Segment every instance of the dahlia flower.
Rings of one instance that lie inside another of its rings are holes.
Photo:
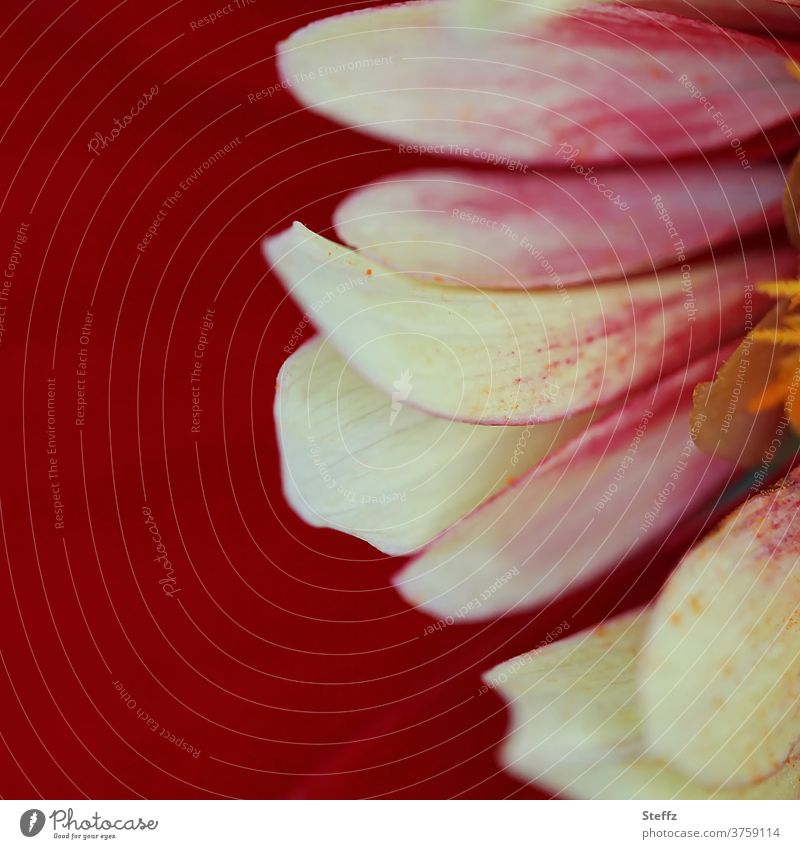
[[[276,407],[285,496],[306,522],[359,536],[389,555],[412,555],[396,576],[396,588],[412,603],[447,622],[480,619],[534,607],[633,558],[673,543],[698,515],[706,516],[740,468],[760,458],[779,428],[794,366],[787,347],[800,287],[792,288],[798,257],[780,228],[794,196],[781,206],[800,102],[798,19],[789,5],[768,0],[744,2],[530,3],[427,0],[340,15],[301,29],[279,47],[283,83],[303,104],[337,121],[396,143],[411,158],[424,153],[463,161],[456,167],[413,170],[353,189],[334,212],[335,241],[296,224],[263,245],[268,260],[319,335],[288,352],[278,379]],[[506,757],[527,778],[552,766],[551,787],[580,794],[649,792],[640,780],[672,769],[673,743],[655,744],[663,714],[637,732],[640,706],[669,688],[677,669],[646,653],[661,640],[662,655],[684,638],[656,624],[669,588],[651,610],[538,652],[517,671],[503,666],[487,680],[511,698],[517,727]],[[687,761],[651,786],[655,795],[683,792],[682,778],[729,792],[720,769],[700,770],[701,747],[689,740]],[[743,709],[720,684],[704,711],[722,710],[733,724]],[[633,660],[642,646],[656,684],[634,685]],[[713,568],[713,542],[704,542],[685,560],[674,581],[697,561]],[[726,612],[708,599],[695,613],[704,634]],[[761,780],[767,768],[759,761],[731,782],[735,794]],[[564,733],[528,740],[542,710]],[[770,635],[754,628],[747,645],[757,654]],[[623,682],[600,699],[609,676]],[[595,732],[590,724],[600,717],[610,728]]]

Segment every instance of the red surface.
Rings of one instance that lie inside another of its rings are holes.
[[[277,4],[256,0],[197,32],[189,24],[218,7],[205,2],[35,2],[5,3],[2,13],[2,153],[0,263],[5,269],[20,223],[29,224],[11,283],[0,350],[3,385],[1,504],[0,626],[2,630],[0,792],[5,797],[88,797],[479,796],[536,795],[498,771],[495,750],[507,721],[496,695],[477,696],[480,670],[535,645],[566,615],[577,629],[610,611],[622,587],[572,598],[543,614],[481,626],[454,626],[423,637],[429,619],[405,606],[387,583],[398,563],[347,537],[306,527],[288,511],[280,492],[271,408],[275,376],[300,315],[265,268],[258,241],[296,218],[325,232],[337,197],[364,181],[412,163],[378,143],[306,113],[284,91],[250,104],[247,95],[276,83],[272,45],[324,7],[311,0],[290,5],[299,16],[275,23]],[[215,151],[237,136],[242,142],[202,175],[169,209],[145,252],[136,249],[168,196]],[[212,304],[216,311],[200,379],[200,433],[192,433],[190,379],[203,315]],[[105,134],[155,84],[158,94],[97,157],[86,148],[95,133]],[[150,508],[172,564],[174,584],[167,584],[142,512]],[[79,351],[86,348],[86,424],[76,425]],[[56,528],[48,461],[56,457],[65,528]],[[660,566],[634,584],[625,606],[652,593]],[[47,422],[48,378],[55,378],[53,447]],[[159,735],[164,728],[201,752],[197,757]],[[88,343],[80,337],[87,309],[94,314]]]

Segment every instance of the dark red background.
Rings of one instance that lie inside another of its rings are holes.
[[[299,314],[261,260],[259,240],[296,219],[324,232],[341,193],[384,172],[415,166],[382,143],[342,129],[301,109],[285,91],[251,105],[247,95],[275,83],[274,44],[298,26],[338,8],[309,0],[291,4],[291,19],[273,2],[258,0],[195,32],[190,25],[223,2],[41,2],[2,4],[2,207],[0,211],[0,265],[4,270],[20,223],[30,225],[12,285],[0,355],[2,379],[0,628],[2,632],[0,794],[15,798],[450,796],[492,797],[537,795],[498,771],[495,748],[507,725],[496,695],[477,696],[481,670],[535,645],[567,614],[576,629],[606,615],[627,585],[626,607],[652,594],[664,564],[617,576],[614,590],[588,591],[542,613],[482,626],[457,626],[423,637],[430,620],[404,605],[387,583],[398,564],[356,540],[308,528],[292,515],[281,498],[272,416],[274,380]],[[202,316],[215,301],[216,319],[203,371],[201,433],[191,434],[189,378]],[[165,199],[202,162],[237,135],[243,143],[202,175],[168,213],[145,253],[136,249]],[[56,378],[55,431],[66,529],[56,529],[48,476],[47,383]],[[76,376],[80,331],[87,308],[95,314],[88,349],[86,425],[75,425]],[[142,506],[152,509],[172,561],[179,594],[165,596]],[[95,132],[105,133],[156,83],[160,93],[98,157],[86,149]],[[202,752],[197,759],[149,730],[137,708]],[[137,707],[127,708],[113,682],[119,681]]]

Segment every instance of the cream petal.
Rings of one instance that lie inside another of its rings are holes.
[[[776,451],[772,444],[779,430],[785,431],[785,424],[781,425],[783,411],[780,406],[755,412],[751,411],[751,405],[761,399],[770,382],[777,355],[773,345],[756,342],[747,335],[733,354],[722,366],[713,381],[697,385],[694,393],[692,418],[694,439],[699,448],[705,453],[725,458],[745,468],[759,467],[765,461],[769,464]],[[771,329],[778,327],[782,310],[775,306],[756,326],[756,330]],[[768,473],[764,468],[762,478]]]
[[[713,370],[712,357],[630,399],[622,409],[599,421],[543,463],[447,531],[396,576],[395,585],[408,601],[435,616],[481,619],[538,606],[614,567],[619,561],[668,537],[678,525],[723,488],[733,468],[729,462],[706,457],[692,444],[688,423],[692,385]]]
[[[389,394],[401,370],[414,376],[408,403],[432,414],[482,424],[522,424],[560,419],[611,402],[717,346],[721,330],[727,339],[743,331],[747,319],[745,282],[788,274],[795,264],[794,251],[757,251],[692,265],[690,275],[673,270],[633,281],[554,291],[482,290],[465,286],[441,286],[391,271],[298,225],[264,243],[265,254],[289,291],[328,338],[370,382]]]
[[[617,162],[687,155],[702,150],[735,150],[748,165],[748,141],[765,129],[789,120],[800,108],[800,88],[786,69],[786,55],[767,40],[672,15],[612,4],[591,4],[573,14],[543,16],[534,31],[460,25],[452,16],[453,6],[445,0],[428,1],[373,8],[322,20],[301,29],[280,45],[278,60],[284,83],[302,103],[329,117],[381,137],[405,143],[405,152],[414,155],[413,145],[422,145],[425,152],[515,167],[521,163],[564,164],[558,147],[566,141],[579,151],[579,162]]]
[[[577,797],[615,799],[798,798],[798,765],[790,764],[768,780],[734,792],[708,791],[666,763],[645,753],[640,712],[637,701],[636,678],[637,653],[645,638],[648,613],[634,613],[619,616],[592,630],[543,646],[498,666],[485,675],[486,687],[498,690],[508,703],[512,726],[501,751],[502,765],[521,779],[536,782],[556,793]]]
[[[750,499],[685,557],[661,594],[652,614],[648,644],[642,655],[641,680],[643,700],[647,712],[646,731],[651,750],[706,786],[736,786],[755,782],[781,769],[800,737],[800,477],[796,470],[776,489]]]
[[[399,371],[392,396],[379,392],[355,372],[322,339],[314,339],[290,356],[280,371],[275,406],[276,424],[280,442],[284,492],[295,511],[310,524],[338,529],[364,539],[388,554],[406,554],[421,546],[581,430],[588,424],[588,416],[535,426],[521,439],[522,429],[475,426],[430,416],[404,404],[414,378]]]
[[[477,286],[550,288],[618,278],[677,263],[732,238],[737,238],[782,223],[782,197],[786,180],[782,167],[768,164],[755,165],[744,180],[741,165],[690,161],[668,166],[596,169],[579,167],[558,172],[525,175],[458,170],[413,172],[394,176],[352,192],[335,212],[336,230],[341,240],[394,270],[441,277],[444,283],[466,280]]]

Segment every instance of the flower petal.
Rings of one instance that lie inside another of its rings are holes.
[[[737,29],[775,36],[797,37],[800,32],[800,17],[792,7],[798,5],[796,0],[623,0],[627,5],[655,11],[664,12]],[[543,14],[572,11],[584,5],[574,0],[516,0],[512,3],[501,0],[453,0],[453,19],[463,24],[501,27],[515,31],[523,31],[538,26]],[[613,0],[589,0],[589,2],[613,2]]]
[[[394,578],[398,590],[413,604],[436,616],[457,616],[461,619],[481,619],[538,606],[564,591],[597,577],[636,551],[660,542],[726,484],[733,465],[702,455],[692,444],[688,424],[692,385],[713,368],[713,356],[630,399],[623,408],[594,425],[511,486],[447,531]]]
[[[787,232],[791,241],[794,246],[800,248],[800,154],[792,162],[788,170],[784,195],[783,199],[784,219]]]
[[[414,375],[408,402],[435,415],[486,424],[525,423],[563,418],[608,403],[717,346],[721,332],[726,339],[742,332],[745,320],[745,280],[775,277],[794,267],[794,251],[761,251],[693,265],[690,272],[668,271],[654,277],[559,292],[493,290],[434,285],[407,275],[387,271],[360,254],[337,245],[298,225],[264,243],[265,253],[295,299],[299,301],[317,325],[368,380],[388,394],[401,369]]]
[[[800,35],[800,16],[793,6],[797,6],[796,0],[715,0],[624,0],[642,8],[672,13],[725,26],[758,33],[766,33],[776,37],[782,36],[796,38]]]
[[[772,798],[798,798],[798,766],[792,763],[765,782],[731,793],[709,791],[694,783],[665,762],[645,754],[637,699],[635,665],[639,648],[644,641],[648,613],[623,614],[594,629],[538,649],[496,667],[484,676],[488,686],[499,689],[510,707],[512,728],[500,756],[505,767],[519,778],[540,783],[555,792],[582,798],[630,799]]]
[[[752,498],[686,556],[660,595],[651,616],[649,641],[642,655],[641,677],[643,702],[647,712],[646,732],[651,751],[707,786],[741,786],[761,780],[781,769],[800,738],[800,568],[800,471],[795,471],[776,489]]]
[[[335,212],[336,230],[341,239],[391,269],[443,277],[445,282],[466,280],[477,286],[557,287],[624,276],[678,263],[733,237],[738,238],[782,222],[783,169],[776,165],[757,165],[743,180],[741,165],[688,162],[669,167],[651,166],[600,170],[579,166],[554,174],[521,175],[473,171],[418,171],[383,180],[351,193]],[[565,145],[565,164],[569,164],[569,145]]]
[[[525,440],[520,429],[477,426],[435,418],[404,404],[414,379],[399,373],[393,397],[376,390],[347,365],[329,345],[316,338],[291,355],[281,369],[275,407],[283,471],[284,494],[296,512],[312,525],[335,528],[365,539],[388,554],[403,554],[417,549],[545,456],[587,426],[588,416],[536,426],[526,431]]]
[[[747,139],[788,119],[800,109],[800,87],[787,71],[785,54],[768,41],[677,16],[617,5],[591,4],[573,14],[542,16],[532,32],[464,26],[453,20],[453,5],[445,0],[428,1],[368,9],[323,20],[301,29],[280,45],[279,64],[285,85],[305,104],[338,121],[391,140],[423,144],[427,152],[480,160],[494,154],[502,165],[516,162],[559,163],[558,145],[567,142],[580,151],[579,162],[603,162],[670,157],[708,150],[732,148],[747,161]]]
[[[692,431],[696,444],[705,453],[724,458],[744,467],[750,467],[769,459],[775,454],[775,447],[770,445],[780,429],[783,412],[781,405],[756,412],[751,411],[751,404],[761,397],[769,385],[771,372],[776,360],[774,346],[756,342],[748,336],[743,339],[734,353],[722,366],[713,381],[699,384],[696,388],[693,402]],[[777,306],[758,323],[759,330],[778,327],[780,311]]]

